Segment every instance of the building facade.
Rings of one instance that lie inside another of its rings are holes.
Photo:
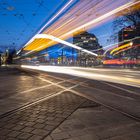
[[[98,54],[100,54],[102,49],[100,48],[103,48],[99,45],[97,37],[93,34],[89,33],[86,31],[83,32],[77,35],[73,35],[73,44],[74,44],[82,48]],[[77,51],[77,55],[78,57],[77,64],[81,66],[88,66],[97,65],[97,63],[98,63],[96,58],[93,56],[86,53],[80,52],[82,51]]]
[[[129,43],[133,44],[129,47],[125,49],[118,54],[118,57],[124,58],[130,60],[136,59],[140,59],[140,47],[139,49],[140,45],[140,24],[136,26],[131,26],[121,29],[118,33],[118,42],[120,42],[119,46],[117,47],[119,47],[128,43]]]

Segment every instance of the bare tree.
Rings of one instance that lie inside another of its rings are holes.
[[[114,31],[121,29],[130,25],[135,26],[136,26],[140,24],[140,10],[138,9],[134,11],[129,9],[127,12],[127,14],[120,16],[115,19],[113,23],[113,27]]]

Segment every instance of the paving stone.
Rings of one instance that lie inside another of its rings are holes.
[[[0,139],[3,140],[17,140],[17,138],[9,138],[11,137],[4,139]]]
[[[68,131],[69,135],[72,137],[74,137],[75,135],[75,137],[83,135],[87,133],[86,131],[82,130],[71,130],[73,131]]]
[[[42,136],[46,136],[51,132],[43,129],[36,129],[31,132],[31,133],[37,135]]]
[[[55,140],[61,140],[69,138],[71,136],[69,134],[65,132],[60,132],[62,133],[55,133],[51,134],[51,137]]]
[[[25,132],[30,132],[34,130],[34,128],[32,127],[23,127],[25,128],[20,131]]]
[[[23,125],[27,123],[28,122],[24,121],[21,121],[16,124]]]
[[[42,140],[54,140],[49,136],[47,136],[47,137]]]
[[[20,130],[24,128],[26,126],[20,125],[16,125],[16,126],[11,129],[14,130]]]
[[[23,125],[28,126],[32,126],[36,124],[35,122],[27,122]]]
[[[52,134],[55,133],[61,133],[62,131],[58,126],[53,132],[52,130]]]
[[[0,140],[5,140],[6,138],[6,136],[0,136]]]
[[[42,128],[46,125],[38,123],[33,126],[35,128]]]
[[[33,134],[26,133],[22,133],[16,137],[19,139],[23,139],[24,140],[29,139],[32,135]]]
[[[38,118],[41,119],[45,119],[46,117],[46,115],[39,115]]]
[[[33,135],[33,136],[28,139],[29,140],[42,140],[44,136]]]
[[[8,124],[3,127],[9,129],[15,126],[15,124]]]
[[[56,129],[56,126],[48,125],[44,127],[45,130],[49,130],[50,131],[54,129],[55,127]]]
[[[67,139],[68,140],[82,140],[80,138],[76,137],[72,138],[74,137]],[[87,139],[86,139],[84,140],[89,140]],[[93,138],[93,140],[94,140],[94,139]]]
[[[14,138],[17,137],[21,139],[29,139],[29,137],[32,137],[32,139],[36,138],[40,139],[46,136],[62,122],[65,118],[69,116],[69,114],[73,112],[85,99],[81,98],[81,97],[70,93],[65,93],[60,95],[45,101],[34,106],[31,106],[22,111],[16,112],[15,114],[17,115],[10,116],[10,118],[4,120],[9,120],[9,124],[7,125],[7,129],[5,129],[5,132],[3,131],[2,130],[3,134],[7,135],[7,139],[9,136]],[[67,135],[63,132],[61,136],[61,137],[65,138],[69,136]],[[4,121],[4,123],[1,123],[1,128],[3,129],[4,126],[6,126]],[[68,109],[70,107],[69,111],[65,113],[64,114],[64,110]],[[67,96],[67,94],[70,94],[70,99],[66,98]],[[74,101],[73,102],[73,98],[79,99]],[[11,123],[10,121],[14,122],[14,118],[16,123]],[[15,131],[9,131],[9,129],[13,128],[11,129]],[[76,105],[71,105],[74,103]],[[60,115],[61,117],[58,116]]]
[[[100,140],[100,138],[93,134],[87,134],[77,137],[81,140]]]
[[[54,120],[56,118],[54,117],[47,117],[47,120]]]
[[[5,122],[0,122],[0,128],[3,128],[5,126]]]
[[[54,121],[59,121],[60,122],[64,120],[63,118],[57,117],[56,117]]]
[[[4,136],[10,133],[12,131],[8,129],[1,129],[0,132],[0,136]]]
[[[9,133],[8,136],[11,137],[16,137],[22,133],[18,131],[13,131]]]
[[[40,123],[44,123],[46,121],[43,119],[38,119],[34,122]]]

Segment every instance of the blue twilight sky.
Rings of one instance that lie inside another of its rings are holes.
[[[42,26],[49,20],[51,16],[67,2],[70,0],[0,0],[0,51],[3,50],[3,51],[7,48],[14,48],[14,46],[17,50],[19,49],[34,35],[40,28]],[[107,40],[112,33],[112,23],[111,21],[108,23],[106,23],[88,31],[95,34],[99,40],[99,42],[102,46],[106,46],[107,44],[106,40]]]

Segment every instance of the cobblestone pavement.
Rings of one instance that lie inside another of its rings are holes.
[[[111,140],[139,140],[140,134],[140,123],[129,118],[117,112],[108,109],[94,102],[88,100],[84,98],[67,91],[59,95],[37,104],[26,108],[17,112],[0,119],[0,140],[102,140],[106,139]]]
[[[69,87],[74,85],[76,85],[71,83],[68,81],[77,78],[75,77],[64,77],[62,78],[50,76],[48,74],[42,75],[37,74],[33,74],[23,71],[18,70],[18,69],[17,69],[4,68],[0,69],[0,110],[0,115],[12,110],[20,107],[31,102],[35,102],[34,101],[47,96],[52,95],[64,90],[62,87],[58,86],[55,85],[57,84],[61,84],[65,83],[65,87]],[[44,82],[44,79],[48,79],[46,80]],[[41,79],[42,77],[43,79],[43,80]]]
[[[29,107],[24,110],[19,111],[13,114],[6,117],[0,119],[0,139],[7,139],[5,140],[12,139],[26,139],[33,140],[42,139],[46,136],[54,129],[72,113],[78,108],[80,104],[84,102],[86,99],[68,92],[65,93],[65,92],[60,95],[56,96],[36,105]]]

